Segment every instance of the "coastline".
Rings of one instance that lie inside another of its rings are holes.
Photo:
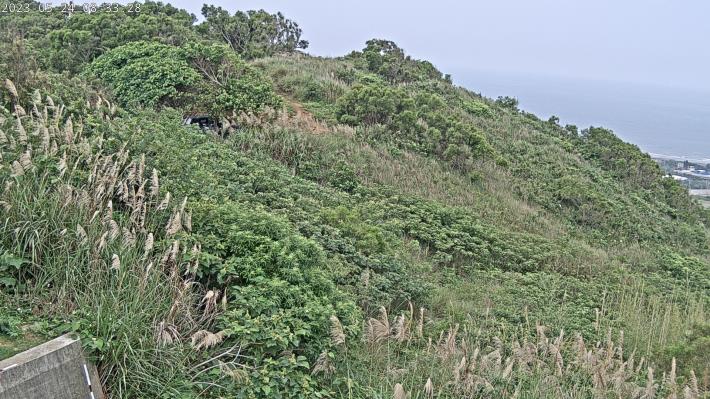
[[[679,156],[663,154],[648,152],[649,155],[654,159],[668,160],[677,161],[686,161],[694,163],[705,164],[710,164],[710,158],[698,158],[690,156]]]

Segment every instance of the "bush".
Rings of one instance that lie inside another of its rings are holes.
[[[362,83],[354,85],[351,90],[339,99],[337,103],[338,108],[337,115],[340,121],[347,124],[386,124],[390,122],[397,112],[401,110],[404,93],[399,90],[391,88],[375,79],[369,79]]]
[[[379,39],[371,39],[366,42],[366,46],[361,53],[354,52],[350,56],[358,61],[364,68],[370,72],[378,74],[391,83],[413,82],[434,79],[442,80],[442,74],[430,62],[426,61],[414,60],[393,42]]]
[[[495,101],[498,105],[504,108],[506,108],[517,112],[518,110],[518,101],[516,98],[505,96],[499,96]]]
[[[181,48],[152,42],[135,42],[114,49],[96,59],[88,68],[88,72],[98,77],[111,87],[118,99],[125,105],[153,107],[158,106],[168,106],[182,108],[195,112],[207,112],[215,116],[222,116],[244,112],[257,112],[267,107],[279,107],[281,102],[268,81],[256,70],[249,66],[226,47],[222,45],[206,45],[190,43]]]
[[[490,107],[486,103],[479,101],[474,100],[472,101],[465,101],[463,104],[465,110],[470,113],[477,116],[484,117],[489,117],[492,115],[492,111]]]
[[[96,59],[89,67],[90,72],[110,85],[118,99],[124,104],[148,106],[180,104],[189,101],[187,89],[195,85],[200,79],[200,75],[188,64],[183,50],[179,48],[152,42],[135,42],[117,48]]]

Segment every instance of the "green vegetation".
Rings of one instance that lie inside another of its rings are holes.
[[[67,19],[53,13],[0,14],[4,36],[0,60],[0,249],[0,357],[9,356],[46,338],[69,332],[78,335],[97,364],[106,392],[114,398],[283,398],[634,397],[707,397],[709,388],[710,215],[646,155],[603,128],[576,129],[520,111],[514,98],[487,99],[456,86],[430,63],[412,59],[392,41],[370,40],[364,49],[339,58],[318,58],[294,52],[305,47],[299,26],[281,15],[252,10],[231,15],[219,8],[204,6],[205,23],[169,5],[147,2],[139,15],[120,13],[104,35],[105,14],[81,14]],[[221,122],[217,132],[183,124],[183,114],[206,111]],[[47,43],[62,39],[73,46]]]
[[[256,70],[245,63],[227,47],[219,44],[207,45],[189,43],[182,47],[176,47],[153,42],[134,42],[116,48],[102,55],[89,65],[88,72],[106,82],[122,105],[145,106],[152,107],[160,105],[207,112],[216,117],[247,112],[258,112],[267,107],[277,107],[282,103],[266,80]]]

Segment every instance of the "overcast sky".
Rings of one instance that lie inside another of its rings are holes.
[[[310,45],[308,52],[317,55],[341,55],[363,47],[366,40],[375,37],[393,40],[414,57],[430,60],[444,72],[460,73],[467,70],[485,70],[655,84],[678,87],[710,89],[710,0],[439,0],[435,1],[377,0],[241,0],[237,1],[213,0],[211,4],[220,5],[231,11],[262,8],[272,12],[279,10],[300,24]],[[199,16],[202,3],[184,0],[168,1]]]

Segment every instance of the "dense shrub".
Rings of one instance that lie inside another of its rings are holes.
[[[351,90],[338,100],[338,117],[341,122],[349,124],[388,124],[396,114],[403,111],[403,106],[402,101],[406,98],[406,94],[402,91],[397,89],[393,89],[379,81],[377,78],[364,79],[364,83],[354,85]]]
[[[360,52],[354,52],[349,55],[350,58],[354,59],[367,71],[378,74],[389,82],[394,83],[421,81],[431,79],[442,79],[442,74],[430,62],[426,61],[415,60],[405,54],[403,50],[397,46],[394,42],[380,39],[371,39],[366,42],[366,47]]]
[[[158,105],[176,105],[189,102],[192,95],[190,88],[197,84],[201,77],[189,64],[182,49],[153,42],[135,42],[117,48],[100,57],[90,65],[89,71],[108,84],[121,102],[127,105],[139,105],[152,107]]]
[[[457,113],[452,110],[441,96],[419,90],[410,93],[400,88],[392,87],[369,75],[364,75],[346,94],[339,98],[337,105],[337,115],[342,123],[367,126],[377,124],[385,125],[390,136],[386,138],[404,148],[428,154],[436,155],[458,169],[464,171],[470,171],[474,161],[485,155],[492,155],[492,150],[485,137],[472,125],[461,120]],[[379,136],[372,136],[378,141],[384,138]]]
[[[222,45],[205,45],[192,43],[180,48],[153,42],[134,42],[110,51],[97,59],[89,66],[88,71],[102,80],[111,87],[118,99],[125,105],[156,106],[170,106],[183,108],[198,112],[207,112],[216,116],[260,111],[265,107],[278,107],[282,102],[274,92],[269,82],[259,73]]]

